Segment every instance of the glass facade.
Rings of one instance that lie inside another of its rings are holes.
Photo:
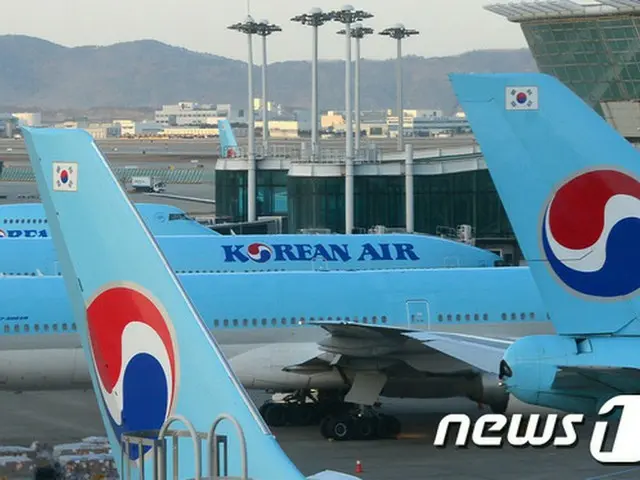
[[[222,170],[216,172],[216,212],[217,216],[234,222],[247,220],[247,171],[232,171]],[[256,210],[257,216],[287,215],[287,171],[277,170],[258,170],[256,180]]]
[[[640,17],[616,15],[612,16],[541,20],[521,23],[522,30],[540,71],[555,76],[601,114],[600,101],[622,101],[640,98]]]
[[[512,228],[487,170],[451,174],[414,177],[415,209],[415,228],[418,232],[436,234],[440,226],[454,228],[461,224],[468,224],[474,226],[477,238],[513,238]],[[296,232],[304,228],[327,228],[335,232],[344,232],[344,179],[332,177],[289,177],[289,220],[290,232]],[[405,227],[405,213],[404,176],[359,176],[354,178],[355,205],[355,226],[360,229],[368,229],[376,225],[391,227]]]

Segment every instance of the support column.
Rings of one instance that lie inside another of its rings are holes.
[[[345,104],[346,137],[345,164],[345,233],[350,234],[353,232],[354,224],[354,181],[353,177],[354,173],[353,154],[353,125],[351,101],[351,25],[346,22],[345,27],[346,52],[345,67]]]
[[[406,229],[408,233],[413,233],[415,229],[414,224],[414,174],[413,151],[413,144],[407,144],[405,148],[405,201]]]
[[[397,38],[397,67],[396,71],[397,77],[397,104],[396,109],[398,117],[398,128],[397,147],[400,152],[404,150],[404,124],[403,101],[403,90],[402,67],[402,38]]]
[[[253,102],[253,61],[252,34],[248,34],[248,92],[248,103],[247,120],[248,128],[247,171],[248,175],[247,182],[247,192],[248,196],[247,209],[247,219],[250,223],[256,220],[256,169],[255,146],[255,128]]]
[[[262,34],[262,63],[263,61],[262,70],[262,105],[263,127],[263,142],[262,140],[263,150],[262,154],[264,158],[268,157],[269,133],[270,135],[269,129],[267,97],[267,36]]]

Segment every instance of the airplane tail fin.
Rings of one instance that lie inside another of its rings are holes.
[[[220,119],[218,122],[220,145],[220,155],[224,158],[229,158],[236,157],[238,153],[238,145],[230,123],[227,119]]]
[[[152,451],[132,448],[124,465],[120,464],[120,441],[122,433],[159,430],[169,417],[184,416],[199,433],[207,433],[216,419],[223,414],[231,415],[241,425],[246,441],[249,476],[254,479],[305,479],[284,453],[231,369],[210,332],[194,308],[147,228],[115,178],[90,135],[81,130],[27,129],[23,132],[73,308],[103,420],[121,475],[124,468],[132,468],[132,476],[141,477],[141,466],[147,475],[151,473]],[[231,422],[223,421],[215,434],[227,436],[229,476],[240,477],[242,452],[239,435]],[[180,442],[179,478],[193,478],[198,473],[193,455],[195,451],[189,438]],[[203,460],[202,475],[207,474]]]
[[[562,334],[640,334],[637,322],[640,312],[640,248],[637,243],[640,233],[640,156],[634,147],[622,137],[601,117],[556,78],[541,74],[457,74],[451,76],[453,87],[470,122],[510,221],[558,332]]]

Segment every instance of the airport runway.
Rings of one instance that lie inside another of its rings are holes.
[[[575,449],[559,450],[552,447],[541,449],[519,449],[508,447],[497,450],[476,448],[458,449],[451,447],[437,450],[432,444],[438,422],[447,412],[463,412],[475,416],[481,414],[473,403],[461,400],[446,400],[426,401],[392,400],[384,410],[397,414],[403,421],[405,431],[398,440],[363,442],[333,442],[321,439],[317,427],[281,428],[273,431],[284,449],[306,476],[325,469],[333,469],[353,474],[356,460],[361,460],[364,470],[362,480],[419,480],[426,479],[449,480],[552,480],[627,480],[640,478],[640,467],[629,471],[634,466],[621,466],[607,467],[600,465],[591,458],[588,448],[591,431],[591,424],[579,430],[580,443]],[[90,435],[105,435],[102,426],[93,392],[0,393],[0,445],[28,445],[35,440],[52,444],[75,441]],[[534,409],[516,403],[511,410],[529,412]],[[265,395],[252,392],[260,404]]]
[[[25,203],[40,203],[40,199],[38,195],[37,187],[35,182],[0,182],[0,205],[4,204]],[[129,196],[133,202],[173,205],[192,215],[212,215],[215,211],[215,205],[185,201],[160,197],[150,196],[143,193],[129,193]],[[214,199],[214,185],[211,183],[204,183],[200,184],[176,184],[168,185],[166,193],[178,195],[195,197],[209,199]]]

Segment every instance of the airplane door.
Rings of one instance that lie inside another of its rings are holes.
[[[427,300],[411,300],[406,302],[407,318],[409,327],[420,329],[430,329],[430,325],[429,306]]]

